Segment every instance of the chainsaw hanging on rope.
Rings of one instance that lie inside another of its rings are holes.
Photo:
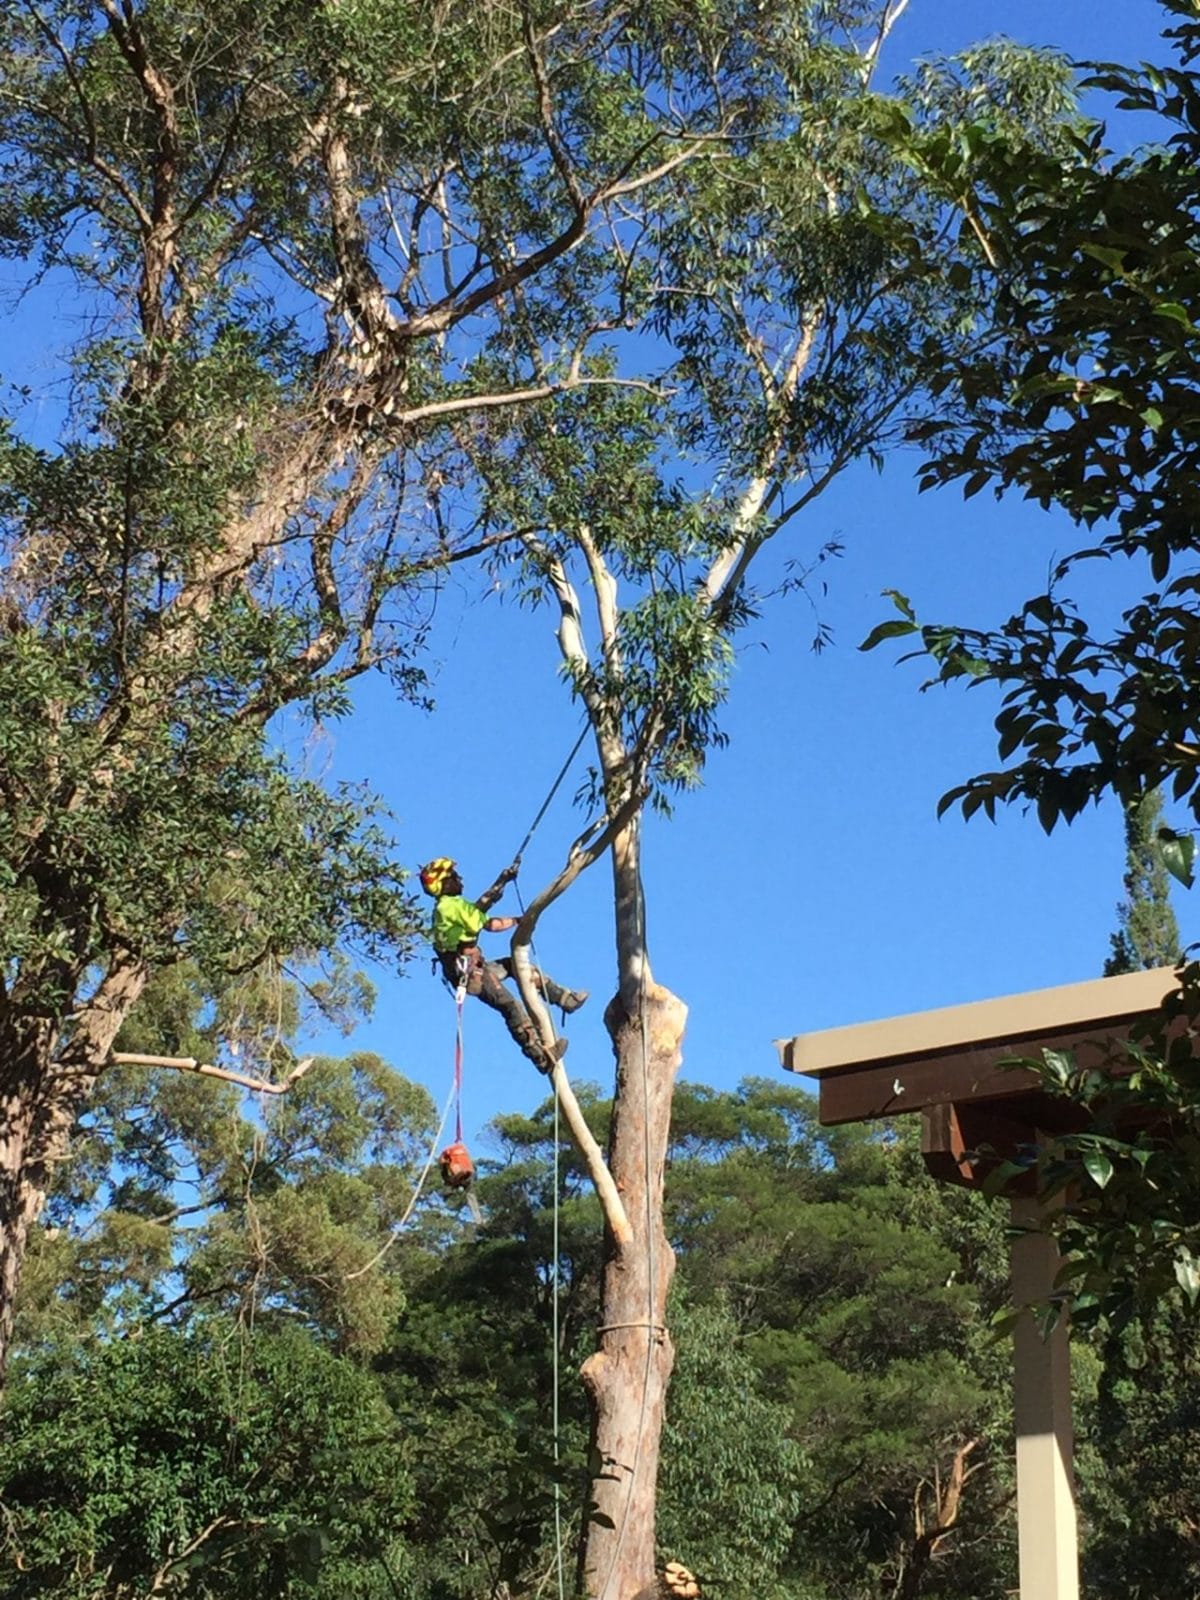
[[[440,1157],[440,1169],[445,1186],[451,1189],[468,1188],[474,1180],[474,1166],[466,1146],[461,1140],[457,1140],[443,1151]]]

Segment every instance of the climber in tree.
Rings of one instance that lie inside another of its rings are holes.
[[[454,860],[442,857],[429,862],[419,871],[422,886],[435,900],[431,937],[436,956],[446,979],[455,986],[465,979],[466,990],[500,1013],[516,1045],[541,1071],[547,1071],[565,1052],[567,1040],[559,1039],[551,1052],[542,1043],[535,1026],[519,999],[505,985],[513,975],[511,958],[497,962],[484,959],[477,942],[479,932],[505,932],[517,925],[515,916],[488,917],[489,910],[516,875],[516,866],[507,867],[490,887],[474,901],[464,898],[462,880]],[[546,1000],[571,1014],[587,1000],[587,991],[567,990],[535,970],[533,976]]]

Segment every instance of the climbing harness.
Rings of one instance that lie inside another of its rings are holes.
[[[462,1124],[463,1015],[471,960],[465,954],[458,957],[458,984],[455,991],[456,1021],[453,1091],[455,1111],[455,1140],[441,1152],[439,1163],[444,1184],[450,1189],[468,1189],[475,1176],[473,1163],[463,1139]]]

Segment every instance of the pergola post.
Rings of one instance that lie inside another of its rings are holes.
[[[1079,1600],[1077,1526],[1073,1472],[1073,1434],[1068,1323],[1065,1314],[1048,1337],[1044,1337],[1031,1312],[1023,1311],[1016,1326],[1014,1340],[1014,1387],[1020,1600]],[[1036,1231],[1044,1215],[1040,1206],[1032,1199],[1012,1200],[1013,1226],[1026,1230],[1014,1237],[1011,1254],[1013,1296],[1018,1307],[1045,1303],[1051,1293],[1061,1261],[1053,1238]]]
[[[1046,1050],[1070,1051],[1085,1070],[1118,1071],[1128,1062],[1127,1041],[1179,986],[1174,969],[1160,968],[776,1040],[783,1067],[818,1079],[821,1123],[830,1126],[921,1113],[924,1162],[935,1179],[978,1188],[1005,1162],[1015,1163],[1005,1188],[1012,1200],[1014,1222],[1021,1231],[1012,1247],[1012,1290],[1018,1307],[1047,1304],[1061,1263],[1053,1239],[1038,1230],[1046,1215],[1030,1197],[1033,1175],[1019,1175],[1032,1144],[1088,1126],[1087,1112],[1073,1100],[1046,1092],[1037,1070],[1017,1062],[1036,1062]],[[1014,1348],[1020,1600],[1079,1600],[1068,1329],[1065,1316],[1047,1340],[1028,1310],[1018,1319]],[[1171,1024],[1182,1039],[1183,1022]]]

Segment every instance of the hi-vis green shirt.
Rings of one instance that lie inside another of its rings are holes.
[[[437,952],[456,952],[464,941],[472,943],[489,919],[489,913],[464,896],[440,896],[435,903],[431,935],[434,948]]]

